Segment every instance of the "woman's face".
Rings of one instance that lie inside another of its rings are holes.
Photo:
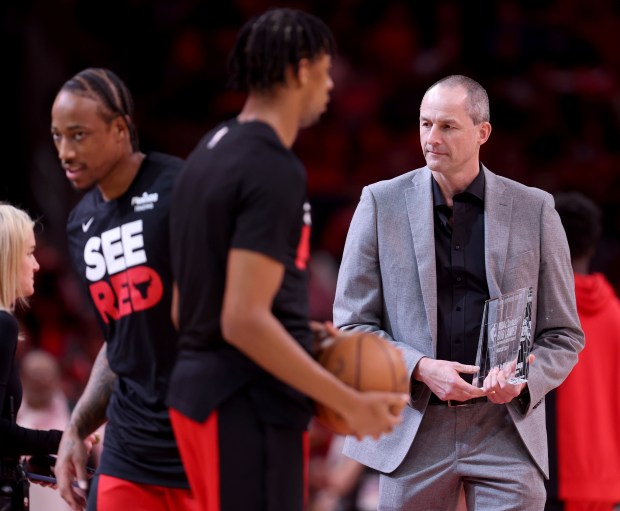
[[[18,283],[17,298],[23,298],[31,296],[34,292],[34,274],[38,271],[40,267],[34,255],[36,244],[34,233],[34,231],[31,227],[26,235],[23,250],[21,257],[20,272]]]

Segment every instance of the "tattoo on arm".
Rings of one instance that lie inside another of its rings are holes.
[[[81,439],[84,438],[94,431],[106,421],[106,409],[117,378],[116,374],[110,369],[107,357],[107,345],[104,343],[95,361],[88,381],[83,393],[75,407],[72,413],[70,423],[77,431]]]

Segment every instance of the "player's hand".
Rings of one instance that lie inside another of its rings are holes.
[[[82,440],[74,429],[70,426],[64,432],[59,446],[58,455],[54,471],[58,482],[58,488],[62,497],[73,510],[80,511],[86,508],[86,491],[88,488],[88,478],[86,466],[89,453],[89,448],[88,443],[92,448],[93,442],[88,439],[94,435],[89,435],[86,440]],[[77,480],[77,488],[72,485],[74,480]]]
[[[475,374],[479,368],[472,365],[466,365],[456,362],[443,360],[439,360],[423,357],[418,363],[414,371],[414,378],[425,383],[434,394],[444,401],[450,400],[463,401],[479,397],[485,396],[485,391],[466,382],[459,374]]]
[[[89,456],[92,451],[93,447],[93,446],[98,444],[99,443],[101,439],[99,434],[97,433],[92,433],[85,438],[83,442]]]
[[[350,409],[341,413],[351,429],[353,434],[360,440],[367,435],[377,439],[383,434],[391,432],[395,426],[402,422],[402,417],[401,413],[409,400],[410,396],[406,394],[387,392],[358,392],[356,401]]]
[[[321,352],[324,349],[326,341],[328,343],[336,337],[342,334],[340,330],[334,326],[332,322],[329,321],[325,322],[320,322],[312,320],[309,323],[313,336],[313,352],[317,358],[319,357]]]
[[[501,369],[493,368],[488,374],[483,383],[483,389],[485,392],[488,400],[496,404],[504,404],[510,402],[515,398],[520,395],[527,383],[513,384],[509,383],[509,379],[514,373],[516,366],[516,361]],[[535,355],[529,354],[529,364],[532,365],[535,359]]]

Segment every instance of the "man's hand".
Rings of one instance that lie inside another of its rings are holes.
[[[478,371],[478,367],[445,360],[439,360],[423,357],[418,363],[413,373],[414,378],[426,384],[432,392],[444,401],[450,400],[463,401],[479,397],[485,396],[485,391],[466,382],[459,374],[473,374]]]
[[[86,466],[89,453],[88,442],[91,448],[93,443],[91,434],[84,442],[73,427],[69,426],[64,432],[59,446],[58,455],[55,467],[55,473],[58,484],[58,488],[62,497],[73,510],[80,511],[86,508],[86,496],[85,492],[88,487],[88,476]],[[72,484],[75,479],[79,488],[75,488]]]
[[[324,347],[323,343],[328,342],[328,339],[332,339],[342,334],[339,329],[334,326],[332,322],[329,321],[325,322],[310,320],[309,325],[313,335],[313,352],[318,359]]]
[[[527,383],[513,384],[509,383],[509,379],[514,372],[516,367],[516,361],[502,369],[493,368],[486,377],[483,383],[483,388],[487,396],[488,400],[496,404],[504,404],[510,402],[515,398],[521,394]],[[529,364],[532,365],[535,359],[535,355],[529,354]]]

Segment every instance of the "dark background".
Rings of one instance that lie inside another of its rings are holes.
[[[315,268],[311,298],[314,317],[328,319],[335,276],[351,215],[365,184],[392,177],[424,164],[418,140],[418,107],[427,86],[447,74],[463,73],[481,82],[490,93],[493,134],[482,150],[482,161],[494,172],[552,192],[577,189],[594,199],[605,211],[605,232],[594,268],[607,274],[617,290],[620,286],[620,214],[618,209],[620,109],[620,3],[613,0],[432,1],[428,2],[350,0],[274,3],[252,0],[217,2],[206,0],[108,0],[102,3],[83,0],[25,0],[3,2],[1,10],[4,99],[0,198],[26,208],[39,219],[39,258],[42,265],[32,309],[25,320],[31,344],[44,347],[63,358],[85,351],[83,337],[99,337],[89,318],[79,287],[67,263],[64,224],[69,211],[80,197],[69,185],[59,165],[49,133],[51,104],[60,86],[83,67],[110,67],[127,82],[136,99],[136,119],[144,151],[155,149],[186,157],[204,132],[240,110],[244,97],[226,89],[226,58],[240,25],[249,17],[275,4],[302,8],[321,17],[333,29],[340,49],[333,72],[336,85],[329,110],[319,124],[301,132],[294,148],[307,166],[314,218],[313,241]]]
[[[302,132],[294,149],[307,165],[315,219],[313,246],[339,259],[346,227],[363,185],[400,174],[423,164],[418,138],[418,108],[424,89],[446,74],[464,73],[480,81],[490,92],[493,135],[482,151],[482,161],[495,172],[551,192],[578,188],[598,202],[606,212],[606,250],[597,263],[618,284],[619,275],[611,261],[617,257],[616,241],[620,222],[616,197],[620,182],[617,176],[619,142],[620,4],[614,0],[444,1],[422,2],[349,0],[271,3],[260,0],[217,2],[206,0],[25,1],[3,2],[2,40],[5,95],[2,179],[0,197],[22,205],[41,218],[43,237],[64,251],[64,220],[79,195],[71,190],[58,163],[49,134],[49,110],[57,90],[69,77],[87,66],[110,67],[127,82],[136,99],[136,118],[144,150],[156,149],[185,157],[204,132],[239,110],[244,97],[226,90],[226,57],[239,27],[249,17],[272,5],[298,6],[323,18],[334,31],[340,52],[333,71],[336,84],[330,109],[318,125]]]
[[[272,3],[261,0],[108,0],[101,2],[82,0],[9,0],[1,3],[1,42],[4,98],[0,198],[26,208],[39,219],[38,258],[42,266],[30,311],[22,315],[27,340],[21,348],[40,347],[58,356],[65,380],[65,391],[73,403],[79,395],[102,339],[67,260],[64,224],[69,211],[79,198],[63,175],[49,133],[49,111],[58,88],[83,67],[109,67],[128,83],[136,101],[136,120],[144,150],[158,150],[186,157],[203,133],[240,110],[244,97],[226,90],[226,57],[240,26],[251,16],[275,5],[301,8],[321,17],[333,29],[340,49],[333,73],[336,85],[328,112],[319,124],[302,132],[294,148],[307,167],[314,219],[311,306],[315,319],[329,319],[335,278],[348,225],[363,186],[424,165],[418,138],[418,108],[425,89],[439,78],[461,72],[479,81],[490,93],[493,134],[482,150],[482,161],[494,172],[549,191],[580,190],[599,204],[605,213],[604,235],[594,265],[620,290],[619,136],[620,132],[620,5],[616,0],[414,1],[326,0]]]

